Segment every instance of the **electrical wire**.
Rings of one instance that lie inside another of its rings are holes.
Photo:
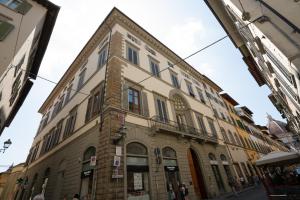
[[[152,74],[138,82],[133,84],[139,84],[153,77],[170,68],[171,66],[172,68],[175,66],[197,54],[214,45],[220,42],[229,36],[227,35],[226,35],[222,37],[209,44],[198,50],[192,53],[184,58],[180,59],[181,60],[177,62],[159,71],[155,74]],[[42,76],[25,71],[27,70],[22,69],[22,70],[35,76],[37,76],[36,77],[49,82],[53,84],[57,85],[58,83]],[[248,26],[258,20],[261,17],[258,17],[258,18],[239,28],[235,31],[233,32],[237,32],[242,29]],[[70,89],[84,95],[88,96],[91,94],[87,94],[74,89]],[[124,91],[128,89],[129,88],[124,88],[121,92],[123,93]]]

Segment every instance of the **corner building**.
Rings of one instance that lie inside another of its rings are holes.
[[[39,110],[43,117],[26,161],[27,166],[24,172],[24,183],[19,189],[17,199],[27,199],[44,190],[46,199],[57,199],[70,198],[77,193],[82,197],[89,197],[96,199],[168,199],[171,189],[178,195],[180,183],[184,183],[189,191],[189,199],[212,198],[231,191],[227,181],[233,172],[231,160],[227,153],[220,130],[209,99],[208,94],[221,101],[220,89],[217,85],[197,71],[146,31],[118,10],[114,8],[84,47]]]

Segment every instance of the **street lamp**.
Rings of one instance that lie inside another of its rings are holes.
[[[5,151],[12,143],[10,139],[8,139],[8,140],[4,142],[3,149],[0,149],[0,153],[2,150],[3,154]]]

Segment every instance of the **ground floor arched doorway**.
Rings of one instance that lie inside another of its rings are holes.
[[[193,184],[195,192],[198,197],[203,199],[206,198],[207,198],[207,193],[204,182],[203,174],[201,169],[199,160],[197,154],[194,150],[190,148],[188,151],[188,160]]]

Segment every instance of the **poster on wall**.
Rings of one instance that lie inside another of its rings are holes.
[[[133,174],[134,176],[134,190],[142,190],[143,188],[143,186],[142,173],[135,173]]]

